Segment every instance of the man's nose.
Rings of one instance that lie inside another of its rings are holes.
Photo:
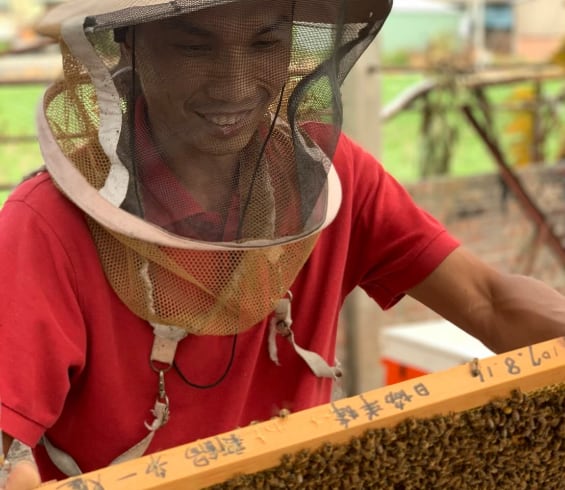
[[[260,68],[252,57],[245,53],[244,49],[240,48],[230,48],[222,51],[221,55],[217,57],[217,60],[211,74],[207,90],[209,96],[214,99],[234,102],[248,99],[255,94],[257,88],[254,82],[258,77]]]

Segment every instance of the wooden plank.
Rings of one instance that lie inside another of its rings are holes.
[[[315,449],[325,442],[336,444],[345,443],[369,429],[390,427],[409,417],[421,418],[458,412],[478,407],[500,397],[506,397],[515,389],[527,392],[565,381],[565,338],[558,338],[404,382],[370,391],[363,394],[198,441],[60,482],[48,483],[41,487],[45,490],[91,488],[99,490],[120,490],[124,489],[149,490],[168,490],[197,489],[225,481],[240,473],[254,473],[278,465],[282,456],[304,449]]]
[[[47,84],[59,77],[62,71],[62,64],[61,55],[57,53],[31,53],[27,54],[15,55],[0,57],[0,85],[31,84]]]
[[[495,70],[485,70],[472,73],[454,75],[450,83],[455,80],[460,87],[470,89],[499,85],[538,81],[545,81],[559,79],[565,79],[565,70],[559,66],[550,65],[546,66],[521,67],[517,69]],[[383,108],[380,113],[381,121],[387,121],[401,112],[410,108],[412,104],[426,96],[430,92],[442,87],[445,82],[439,73],[439,77],[424,80],[408,88]]]

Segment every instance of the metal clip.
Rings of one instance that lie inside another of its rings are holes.
[[[151,369],[156,373],[157,373],[159,378],[158,383],[158,391],[157,402],[164,404],[166,406],[166,410],[168,413],[169,404],[169,400],[166,392],[165,379],[165,374],[172,368],[172,364],[164,364],[164,368],[161,369],[158,367],[156,362],[151,360],[150,363]]]
[[[167,397],[165,387],[165,373],[162,369],[159,372],[159,400],[161,401],[166,399]]]
[[[291,310],[291,305],[293,298],[291,291],[287,291],[287,298],[283,298],[279,300],[274,311],[275,325],[278,334],[284,337],[288,337],[292,334],[291,327],[292,323]]]
[[[168,422],[170,414],[170,408],[169,399],[166,392],[165,385],[165,374],[168,370],[158,370],[159,381],[158,384],[158,395],[156,399],[154,408],[152,412],[155,417],[155,419],[152,424],[145,424],[148,429],[153,431],[156,430]]]

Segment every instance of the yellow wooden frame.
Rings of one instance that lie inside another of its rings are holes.
[[[315,449],[325,442],[337,444],[344,443],[372,428],[389,427],[408,417],[427,417],[472,409],[490,402],[495,398],[508,396],[514,388],[526,392],[565,380],[565,337],[552,340],[472,362],[443,371],[374,390],[352,397],[187,444],[63,481],[47,483],[41,487],[45,490],[54,490],[84,488],[100,490],[175,490],[198,489],[228,480],[239,473],[255,473],[278,465],[282,456],[304,449]]]

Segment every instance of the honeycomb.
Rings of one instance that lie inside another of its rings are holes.
[[[526,393],[516,389],[507,398],[499,398],[479,407],[461,412],[427,418],[408,418],[392,427],[367,430],[362,436],[353,438],[346,444],[326,444],[315,450],[302,450],[294,454],[286,454],[277,467],[251,474],[242,475],[207,488],[211,490],[330,489],[364,490],[369,489],[413,490],[432,489],[521,489],[536,490],[565,489],[565,384],[556,384]]]

